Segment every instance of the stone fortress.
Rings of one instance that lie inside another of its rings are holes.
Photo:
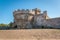
[[[47,11],[43,11],[43,13],[41,13],[41,10],[37,8],[30,10],[28,9],[24,10],[26,9],[19,10],[21,9],[16,10],[13,12],[14,20],[13,27],[22,28],[40,28],[40,26],[50,27],[59,28],[60,28],[60,18],[49,18],[47,14]]]

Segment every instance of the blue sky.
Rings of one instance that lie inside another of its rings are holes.
[[[60,17],[60,0],[0,0],[0,23],[4,23],[7,24],[11,22],[13,22],[13,11],[17,9],[32,9],[37,8],[41,9],[42,13],[44,10],[47,10],[48,14],[48,16],[52,18],[59,17]]]

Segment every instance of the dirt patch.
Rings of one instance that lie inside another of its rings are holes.
[[[56,29],[23,29],[19,30],[0,30],[0,39],[3,40],[3,39],[6,40],[4,39],[9,40],[7,39],[11,40],[15,39],[13,40],[21,40],[19,39],[24,40],[40,40],[40,39],[44,40],[47,39],[45,40],[49,39],[54,40],[52,39],[57,40],[59,40],[60,38],[60,30]]]

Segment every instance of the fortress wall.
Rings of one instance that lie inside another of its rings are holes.
[[[60,28],[60,18],[54,18],[50,19],[46,19],[46,21],[47,25],[52,27],[59,28]]]
[[[45,18],[43,14],[39,14],[41,15],[34,16],[34,19],[36,23],[38,26],[45,25],[47,24],[45,24],[46,22]]]
[[[20,10],[21,9],[15,10],[13,13],[15,23],[19,28],[20,26],[18,25],[21,25],[21,29],[23,25],[23,27],[32,28],[31,24],[30,24],[33,17],[35,18],[33,19],[34,21],[33,20],[34,24],[41,26],[41,25],[54,27],[55,28],[60,28],[59,25],[60,27],[60,18],[53,18],[49,19],[49,17],[47,15],[47,11],[43,11],[43,13],[41,13],[41,10],[37,9],[32,10],[26,9],[27,10],[24,9]]]

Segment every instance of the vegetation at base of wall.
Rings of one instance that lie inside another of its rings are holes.
[[[8,27],[8,24],[5,24],[1,23],[0,26],[0,30],[6,29],[10,29]]]
[[[8,24],[2,24],[4,23],[0,24],[0,30],[6,30],[15,29],[19,29],[11,26],[14,24],[11,22]],[[39,26],[35,25],[37,26],[32,26],[32,28],[29,29],[59,29],[60,29],[60,28],[55,28],[48,26],[42,26],[44,25]],[[28,29],[30,28],[20,28],[23,29]]]
[[[0,27],[9,26],[6,24],[1,23],[0,26]]]
[[[8,27],[6,26],[11,27],[12,27],[13,23],[11,22],[8,24],[1,23],[0,26],[1,27]]]
[[[0,30],[5,30],[10,29],[14,29],[12,26],[12,22],[8,23],[10,24],[5,24],[1,23],[0,26]]]

